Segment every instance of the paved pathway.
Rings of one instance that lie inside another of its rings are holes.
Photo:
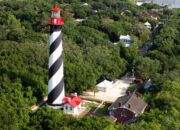
[[[104,101],[102,101],[98,106],[92,113],[96,113],[97,110],[103,105]]]
[[[146,56],[147,52],[152,45],[152,41],[149,41],[145,43],[143,47],[140,51],[140,52],[142,56]]]
[[[44,97],[43,100],[42,100],[39,102],[31,106],[31,110],[33,111],[38,109],[40,106],[44,105],[47,99],[47,97]]]

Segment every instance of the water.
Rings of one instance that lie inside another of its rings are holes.
[[[154,1],[152,2],[157,3],[161,5],[168,5],[169,8],[180,8],[180,0],[146,0],[144,1],[149,2]]]

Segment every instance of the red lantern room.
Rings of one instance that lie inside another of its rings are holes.
[[[47,22],[51,25],[63,25],[64,23],[64,22],[61,16],[60,15],[60,11],[61,9],[57,7],[55,7],[51,9],[51,17],[49,21]]]

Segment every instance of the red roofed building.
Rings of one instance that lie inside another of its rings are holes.
[[[64,103],[64,113],[75,115],[78,115],[81,111],[82,100],[78,97],[76,93],[70,97],[64,97],[63,101]]]

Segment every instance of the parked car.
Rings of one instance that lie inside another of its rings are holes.
[[[135,78],[134,83],[138,84],[142,84],[143,82],[143,80],[141,79],[136,79]]]

